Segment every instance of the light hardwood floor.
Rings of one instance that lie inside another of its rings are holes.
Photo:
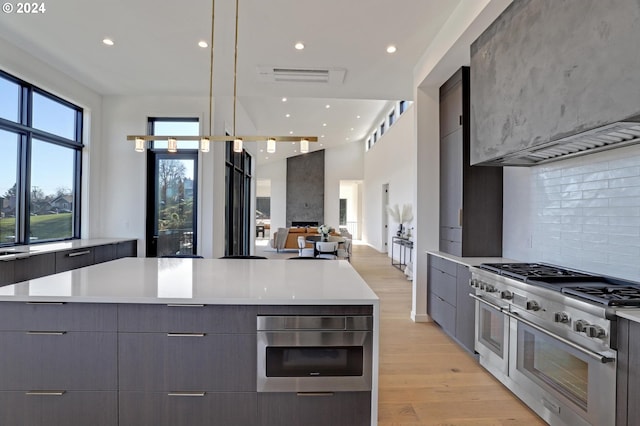
[[[398,269],[391,266],[388,257],[365,245],[353,245],[352,265],[380,298],[381,314],[379,385],[379,426],[386,426],[504,426],[544,425],[545,423],[480,366],[473,357],[462,349],[433,323],[415,323],[410,319],[411,303],[411,284]],[[279,258],[297,256],[296,252],[278,253],[261,250],[260,255]]]

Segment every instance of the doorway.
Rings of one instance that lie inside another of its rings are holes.
[[[197,206],[196,198],[197,188],[196,184],[198,152],[191,152],[171,153],[150,151],[147,157],[148,161],[147,168],[148,172],[146,252],[147,257],[156,257],[180,255],[195,255],[197,244],[196,216]]]
[[[388,242],[389,238],[388,227],[388,216],[389,194],[389,183],[382,184],[382,200],[381,231],[381,252],[385,253],[388,252]]]

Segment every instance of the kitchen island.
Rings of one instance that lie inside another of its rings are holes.
[[[125,258],[36,279],[0,288],[0,425],[58,425],[67,424],[118,425],[200,425],[221,424],[233,426],[318,424],[377,425],[377,382],[379,318],[378,298],[347,261],[301,262],[282,260],[189,259],[159,259]],[[365,365],[371,378],[371,390],[306,392],[257,392],[258,353],[256,322],[260,316],[289,317],[372,317],[371,363]]]

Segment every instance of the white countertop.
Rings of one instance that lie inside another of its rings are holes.
[[[511,259],[499,257],[460,257],[449,254],[444,252],[438,251],[427,251],[427,254],[429,254],[444,258],[458,263],[467,266],[477,266],[483,263],[515,263],[520,261]]]
[[[619,317],[623,318],[640,323],[640,309],[618,309],[615,314]]]
[[[55,302],[127,303],[162,304],[172,303],[193,304],[322,304],[377,304],[378,298],[348,261],[314,261],[278,259],[260,260],[220,259],[124,258],[100,264],[73,270],[11,285],[0,287],[0,301]]]
[[[96,239],[77,239],[64,241],[26,245],[11,246],[0,248],[0,252],[10,251],[13,254],[0,255],[0,261],[7,261],[39,254],[68,250],[78,249],[102,245],[113,244],[121,242],[135,240],[135,238],[100,238]]]

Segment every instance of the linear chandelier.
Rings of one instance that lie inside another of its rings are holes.
[[[235,32],[233,94],[233,135],[219,136],[212,135],[211,125],[212,121],[213,81],[214,30],[215,8],[215,0],[212,0],[211,27],[210,58],[209,89],[209,127],[208,135],[194,136],[127,135],[127,141],[135,141],[135,152],[146,152],[148,141],[167,140],[167,152],[177,152],[177,141],[199,141],[200,152],[209,152],[211,142],[228,142],[233,141],[233,150],[238,153],[243,152],[243,141],[267,141],[267,153],[275,153],[277,142],[300,142],[300,153],[309,153],[309,142],[317,142],[318,138],[314,136],[236,136],[237,85],[238,30],[238,22],[239,0],[235,1]]]

